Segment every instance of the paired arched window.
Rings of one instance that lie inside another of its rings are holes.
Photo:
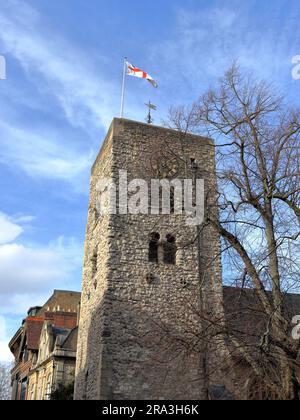
[[[165,264],[172,265],[176,265],[176,252],[177,254],[176,238],[170,234],[166,235],[166,239],[162,242],[160,242],[160,234],[155,232],[150,235],[149,248],[149,262],[158,264],[160,259],[162,259]],[[163,254],[163,258],[158,258],[160,254],[159,250],[162,249]]]

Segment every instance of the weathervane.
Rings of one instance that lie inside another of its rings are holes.
[[[148,116],[147,115],[146,121],[148,124],[152,124],[154,121],[151,114],[151,110],[157,111],[155,110],[157,110],[157,106],[153,104],[149,101],[149,103],[144,105],[149,109]]]

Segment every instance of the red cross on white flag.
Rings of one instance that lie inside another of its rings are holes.
[[[127,75],[145,79],[149,81],[151,83],[153,87],[158,88],[158,85],[154,79],[147,73],[126,61],[127,71]]]
[[[120,118],[124,118],[124,113],[125,91],[125,87],[126,75],[127,75],[144,79],[148,80],[154,88],[158,88],[158,85],[156,81],[146,72],[133,65],[127,61],[127,58],[124,59],[123,77],[122,86],[121,107]]]

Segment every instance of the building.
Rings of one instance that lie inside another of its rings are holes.
[[[219,237],[210,227],[206,227],[199,233],[199,226],[188,225],[185,215],[174,212],[174,189],[169,196],[170,214],[147,214],[143,209],[142,214],[126,214],[127,207],[123,195],[128,186],[124,184],[125,173],[131,190],[136,192],[138,183],[134,180],[141,179],[151,186],[151,179],[205,179],[205,193],[211,205],[216,205],[216,184],[214,142],[209,139],[172,130],[127,120],[114,119],[98,157],[92,169],[90,202],[86,235],[82,298],[76,369],[75,398],[92,400],[99,399],[125,400],[130,399],[202,399],[207,389],[226,389],[226,350],[221,336],[216,334],[203,350],[203,340],[198,339],[205,329],[199,315],[204,311],[217,318],[223,318],[222,291],[222,280]],[[118,200],[115,214],[101,213],[98,202],[105,199],[105,190],[101,187],[103,179],[112,179],[117,186],[115,193]],[[135,196],[132,201],[141,202],[144,198]],[[198,291],[201,282],[203,292],[200,298]],[[156,202],[153,206],[154,212],[161,206]],[[199,353],[203,356],[199,363]]]
[[[77,344],[78,326],[72,329],[68,328],[55,327],[51,321],[45,321],[43,327],[40,338],[39,352],[37,362],[29,374],[27,400],[47,400],[53,390],[57,389],[58,385],[64,385],[73,384],[75,377],[75,365]]]
[[[31,308],[21,326],[10,342],[9,347],[15,358],[15,364],[11,372],[12,378],[12,400],[23,400],[30,399],[34,396],[43,399],[47,397],[49,389],[45,393],[43,388],[40,384],[39,378],[43,376],[41,372],[47,371],[47,377],[49,380],[50,364],[53,370],[59,365],[58,372],[53,373],[51,377],[51,389],[55,389],[60,380],[68,379],[71,370],[70,364],[74,370],[75,362],[76,338],[81,294],[77,292],[55,290],[53,294],[43,306]],[[39,389],[39,393],[32,390]]]
[[[269,319],[255,291],[247,288],[243,289],[235,287],[228,287],[224,286],[223,291],[226,325],[233,337],[238,338],[240,342],[244,344],[253,357],[254,354],[258,362],[262,360],[259,351],[263,339],[269,331]],[[228,374],[232,376],[235,383],[235,395],[237,399],[248,400],[275,400],[279,399],[273,389],[269,389],[258,377],[254,375],[252,369],[236,347],[228,345],[231,359],[231,367]],[[294,294],[290,293],[283,296],[284,308],[284,316],[291,327],[295,326],[292,321],[295,316],[299,317],[300,311],[300,294]],[[300,382],[300,351],[297,363],[294,363],[297,378]]]
[[[39,339],[43,323],[43,318],[36,315],[41,308],[37,307],[29,310],[27,316],[22,325],[9,343],[9,347],[15,358],[15,363],[11,372],[12,380],[12,400],[25,400],[27,396],[28,375],[32,366],[36,361],[39,347]]]

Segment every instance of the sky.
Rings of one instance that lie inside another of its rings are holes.
[[[238,0],[153,0],[146,4],[138,0],[21,0],[0,0],[0,55],[6,60],[6,79],[0,81],[0,361],[11,359],[7,343],[21,324],[29,307],[43,304],[55,289],[81,290],[82,257],[89,193],[89,174],[111,120],[119,115],[120,105],[123,57],[127,56],[130,62],[148,72],[158,81],[159,89],[154,89],[147,81],[127,77],[126,84],[125,117],[143,122],[147,113],[144,103],[150,100],[159,107],[154,116],[157,125],[166,117],[168,108],[173,105],[188,104],[209,88],[214,86],[227,68],[237,60],[241,67],[273,83],[294,105],[299,103],[300,80],[295,79],[297,57],[300,53],[300,9],[298,0]]]

